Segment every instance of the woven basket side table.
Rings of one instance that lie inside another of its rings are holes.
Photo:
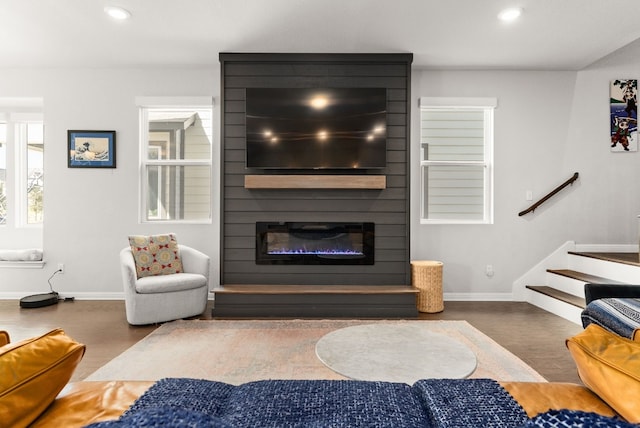
[[[434,313],[444,311],[442,279],[443,263],[438,261],[411,261],[411,273],[412,285],[420,291],[417,297],[417,307],[420,312]]]

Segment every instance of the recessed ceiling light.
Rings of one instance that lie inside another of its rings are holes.
[[[118,20],[124,20],[128,19],[131,15],[131,13],[127,10],[123,8],[115,6],[106,6],[104,9],[107,14],[111,17]]]
[[[499,19],[505,22],[511,22],[515,20],[520,17],[524,9],[520,8],[516,7],[517,8],[510,8],[502,10],[498,15]]]

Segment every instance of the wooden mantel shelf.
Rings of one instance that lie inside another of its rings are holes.
[[[248,189],[373,189],[380,190],[386,188],[386,175],[245,175],[244,187]]]

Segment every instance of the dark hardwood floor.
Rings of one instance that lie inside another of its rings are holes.
[[[465,320],[526,362],[549,381],[580,383],[573,361],[565,346],[565,339],[582,331],[582,327],[551,314],[527,303],[517,302],[445,302],[445,310],[437,314],[419,314],[422,320]],[[16,300],[0,300],[0,329],[10,332],[12,342],[42,334],[53,328],[59,327],[76,340],[87,345],[86,353],[72,379],[76,381],[84,378],[154,330],[158,326],[129,326],[126,321],[123,301],[83,301],[61,302],[57,305],[34,309],[22,309]],[[210,319],[212,302],[200,319]]]

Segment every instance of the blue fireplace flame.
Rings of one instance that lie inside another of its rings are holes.
[[[273,255],[318,255],[341,256],[341,255],[348,256],[361,256],[365,254],[361,251],[351,250],[347,249],[343,250],[324,250],[320,249],[318,250],[296,249],[276,249],[268,251],[268,254]]]

